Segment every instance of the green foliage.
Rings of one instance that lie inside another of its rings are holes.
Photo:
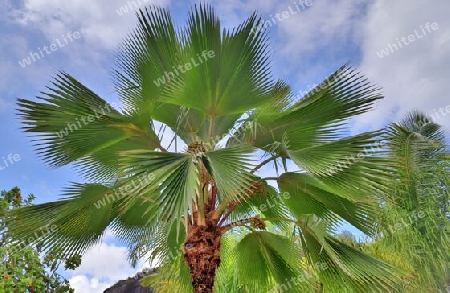
[[[0,257],[1,261],[0,266],[1,277],[0,284],[0,292],[15,292],[19,293],[28,292],[52,292],[59,293],[75,292],[70,287],[69,282],[56,272],[63,262],[66,269],[75,269],[81,264],[81,256],[77,256],[70,258],[64,257],[61,249],[55,248],[49,251],[43,252],[39,244],[34,246],[30,245],[18,245],[16,240],[8,231],[8,224],[10,220],[21,222],[20,218],[15,218],[11,219],[6,212],[12,210],[25,206],[31,206],[35,197],[32,193],[26,197],[22,197],[19,187],[15,187],[8,191],[4,190],[1,192],[0,205],[0,230],[1,234],[0,243]],[[35,234],[39,242],[39,235],[40,231]]]
[[[411,285],[419,292],[436,292],[440,290],[446,290],[450,283],[450,220],[449,197],[450,175],[448,150],[445,141],[444,133],[440,125],[433,122],[431,118],[420,112],[411,112],[401,122],[390,125],[388,134],[389,158],[394,164],[390,184],[391,188],[386,195],[387,200],[383,205],[383,211],[379,215],[378,236],[374,242],[365,245],[365,250],[410,272]],[[410,288],[399,285],[398,289],[401,293]]]
[[[217,292],[263,292],[269,290],[333,292],[391,291],[407,282],[406,273],[393,266],[389,260],[380,260],[335,237],[336,227],[346,220],[368,235],[375,237],[384,224],[379,216],[388,203],[405,201],[398,194],[409,194],[408,208],[420,206],[425,201],[429,210],[443,205],[449,194],[439,197],[440,205],[420,193],[430,190],[414,182],[423,177],[415,166],[426,157],[440,157],[421,142],[436,126],[422,126],[420,135],[409,135],[403,126],[347,137],[349,120],[369,110],[383,95],[360,72],[348,66],[341,67],[304,97],[293,97],[286,82],[273,80],[269,71],[267,34],[258,28],[262,21],[255,13],[233,30],[224,30],[214,10],[208,4],[192,8],[185,28],[176,30],[168,10],[154,7],[139,11],[137,27],[122,44],[114,70],[116,90],[124,109],[112,109],[104,100],[66,73],[60,73],[38,102],[22,99],[17,102],[25,131],[37,135],[37,150],[52,167],[74,164],[81,174],[93,183],[73,184],[64,190],[62,200],[34,206],[25,206],[8,213],[8,217],[21,217],[21,222],[10,221],[11,235],[26,240],[42,225],[56,225],[59,229],[43,236],[40,242],[46,248],[60,247],[66,257],[82,253],[100,241],[108,226],[128,247],[130,260],[134,265],[138,259],[146,256],[160,265],[159,272],[145,279],[144,283],[164,292],[192,292],[191,278],[184,254],[189,233],[201,225],[221,236],[220,262],[215,281]],[[189,69],[162,83],[160,79],[179,65],[187,64],[205,52],[213,52],[215,56]],[[401,157],[399,167],[394,163],[386,146],[374,147],[394,132],[398,133],[395,151]],[[275,176],[263,178],[258,169],[270,163],[275,167]],[[72,123],[86,116],[90,122],[67,132],[67,123]],[[423,179],[436,187],[431,174],[443,169],[427,169]],[[434,231],[445,222],[437,222],[437,226],[418,227],[423,236],[428,228]],[[441,277],[445,274],[435,265],[430,275]],[[287,172],[287,165],[297,166],[296,172]],[[394,182],[401,182],[395,193],[391,193]],[[412,137],[418,142],[412,147],[407,143]],[[97,110],[103,107],[110,109],[98,115]],[[447,262],[446,252],[442,250],[439,255]],[[208,244],[206,237],[195,242]],[[270,186],[269,181],[277,182],[278,188]],[[427,156],[420,155],[425,147]]]

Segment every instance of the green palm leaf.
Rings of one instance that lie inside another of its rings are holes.
[[[324,285],[324,289],[330,292],[354,292],[365,291],[369,287],[373,290],[388,290],[393,287],[398,283],[403,282],[402,278],[405,274],[394,267],[358,250],[331,237],[313,225],[310,225],[311,220],[308,216],[303,218],[300,225],[302,230],[302,241],[308,256],[314,263],[326,263],[328,268],[318,272],[320,279]]]
[[[61,247],[67,255],[73,255],[83,253],[90,247],[100,241],[103,234],[114,215],[112,212],[112,204],[108,202],[99,209],[93,204],[99,200],[104,200],[105,196],[113,192],[110,188],[97,184],[74,184],[66,189],[63,194],[64,199],[56,202],[51,202],[37,205],[29,206],[11,212],[14,217],[20,220],[11,222],[11,229],[19,239],[22,239],[29,244],[41,243],[45,249],[56,246]],[[57,230],[51,233],[40,233],[36,234],[35,232],[52,225],[56,225]]]
[[[243,286],[250,292],[264,292],[269,290],[278,284],[285,284],[292,278],[304,277],[303,273],[300,269],[300,254],[298,250],[289,239],[266,231],[254,232],[247,235],[236,245],[235,252],[236,277]],[[292,284],[292,286],[298,290],[303,286]],[[290,290],[290,292],[295,292],[295,290]],[[250,258],[253,261],[249,262]]]
[[[84,169],[80,172],[90,179],[109,180],[117,173],[116,167],[118,161],[114,159],[119,151],[135,147],[147,147],[154,149],[160,146],[159,141],[155,134],[149,129],[143,130],[126,116],[120,113],[105,101],[89,90],[68,74],[62,73],[56,77],[45,98],[39,98],[43,103],[19,99],[18,104],[20,108],[19,113],[23,120],[25,132],[39,133],[36,141],[37,151],[51,166],[58,167],[74,162]]]
[[[197,199],[199,185],[198,176],[198,162],[194,156],[190,154],[163,152],[158,152],[142,150],[134,150],[121,153],[122,157],[121,162],[124,174],[131,177],[126,180],[131,182],[135,176],[145,176],[145,174],[153,174],[157,178],[150,183],[141,185],[136,192],[146,193],[149,192],[154,196],[148,199],[154,202],[146,211],[148,222],[160,220],[176,223],[182,220],[187,224],[189,211],[193,211],[193,204]],[[125,212],[130,208],[129,202],[125,202],[124,207]]]
[[[338,193],[318,179],[306,174],[285,173],[279,178],[278,183],[282,192],[287,192],[291,195],[283,200],[287,207],[299,218],[304,215],[313,214],[321,218],[337,220],[340,218],[344,219],[362,231],[370,235],[374,235],[373,224],[375,220],[373,216],[377,210],[377,204],[374,198],[368,198],[364,201],[351,201]]]
[[[319,85],[304,97],[284,111],[279,112],[279,116],[264,119],[264,114],[254,117],[258,122],[259,130],[256,136],[255,146],[265,149],[275,142],[282,142],[284,134],[286,136],[290,150],[297,150],[309,147],[321,143],[328,142],[333,139],[338,138],[342,135],[342,127],[346,120],[357,115],[365,112],[370,109],[376,101],[382,97],[374,86],[363,76],[350,67],[344,66],[337,71]]]
[[[250,173],[252,158],[250,156],[254,149],[248,145],[242,145],[232,148],[227,148],[206,152],[202,158],[206,168],[216,183],[219,190],[219,200],[223,200],[225,198],[236,198],[244,196],[248,189],[248,188],[254,181]],[[229,183],[233,181],[233,185]]]

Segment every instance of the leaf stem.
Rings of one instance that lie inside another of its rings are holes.
[[[254,217],[250,218],[248,218],[241,220],[233,222],[222,227],[222,232],[225,232],[229,230],[234,227],[241,226],[245,226],[245,224],[247,224],[251,222],[251,221]],[[298,220],[285,218],[259,218],[264,221],[269,221],[273,222],[278,221],[282,221],[291,222],[298,225]]]
[[[254,173],[262,167],[271,161],[278,158],[279,157],[281,156],[277,155],[275,156],[273,156],[263,161],[253,169],[249,172],[252,174]]]

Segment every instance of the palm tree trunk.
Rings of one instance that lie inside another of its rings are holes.
[[[214,282],[216,271],[220,264],[220,241],[222,233],[220,229],[214,221],[207,221],[206,226],[192,226],[189,231],[186,239],[183,244],[185,249],[184,258],[188,265],[191,274],[193,287],[195,293],[213,293]]]

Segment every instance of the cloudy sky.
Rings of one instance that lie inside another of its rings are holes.
[[[398,119],[409,110],[420,109],[431,115],[439,123],[450,127],[450,19],[448,15],[450,4],[448,0],[421,1],[417,0],[372,0],[313,0],[309,1],[263,0],[241,0],[221,1],[211,0],[225,26],[234,27],[256,9],[265,20],[271,20],[270,35],[274,76],[288,81],[296,92],[305,91],[345,63],[356,66],[374,82],[383,88],[385,99],[378,104],[377,109],[355,120],[353,133],[379,128]],[[118,102],[112,87],[109,71],[116,48],[120,41],[136,24],[134,12],[138,6],[153,4],[169,7],[176,22],[181,25],[185,22],[188,10],[194,1],[148,0],[131,1],[119,0],[66,1],[50,0],[2,0],[0,12],[0,155],[0,189],[9,189],[17,184],[26,193],[34,192],[39,202],[56,200],[62,187],[69,181],[80,181],[69,167],[54,170],[47,166],[36,156],[29,138],[21,131],[15,110],[15,98],[33,98],[48,85],[51,78],[59,69],[68,72],[110,102]],[[77,293],[102,292],[104,288],[120,279],[133,275],[143,264],[134,269],[127,264],[125,250],[112,236],[107,235],[102,244],[87,253],[80,268],[68,275]],[[21,157],[6,167],[3,161],[10,154]],[[278,20],[276,15],[284,12],[285,17]],[[49,53],[43,52],[45,45]]]

